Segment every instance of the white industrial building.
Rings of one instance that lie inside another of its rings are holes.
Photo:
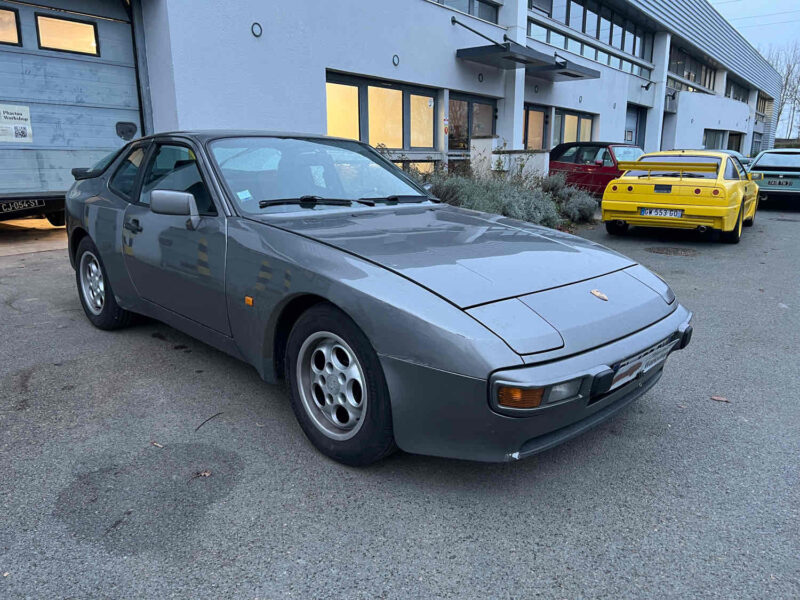
[[[134,135],[176,129],[239,128],[321,133],[357,138],[389,149],[395,159],[424,169],[439,161],[466,161],[472,137],[492,135],[508,150],[545,151],[561,141],[600,140],[639,143],[646,151],[677,148],[731,148],[748,155],[773,144],[776,121],[774,106],[782,81],[773,67],[705,0],[298,0],[283,2],[272,0],[0,0],[0,110],[0,168],[0,195],[64,190],[70,184],[69,167],[85,166]]]

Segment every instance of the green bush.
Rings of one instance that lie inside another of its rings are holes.
[[[440,169],[428,174],[412,173],[419,181],[432,184],[432,193],[441,200],[451,205],[505,216],[550,227],[559,227],[564,221],[579,223],[592,221],[598,202],[585,191],[573,186],[567,186],[563,175],[559,174],[543,177],[517,175],[477,176],[473,174],[453,173]]]

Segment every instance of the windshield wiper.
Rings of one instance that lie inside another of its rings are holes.
[[[359,201],[366,203],[370,203],[373,205],[377,203],[393,204],[406,203],[420,203],[426,201],[437,201],[428,196],[418,195],[389,195],[391,196],[379,197],[368,197],[360,198]]]
[[[325,198],[313,195],[305,195],[297,198],[271,199],[259,201],[259,208],[265,208],[270,206],[292,204],[298,204],[302,207],[307,208],[311,208],[316,205],[325,205],[348,206],[352,205],[353,200],[333,198]]]

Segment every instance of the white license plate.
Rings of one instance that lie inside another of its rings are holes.
[[[0,203],[0,212],[6,213],[24,210],[33,208],[44,207],[45,205],[44,200],[20,200]]]
[[[677,340],[665,340],[661,342],[637,355],[622,362],[616,369],[614,378],[610,390],[613,390],[635,379],[639,376],[662,364],[672,349],[677,344]]]
[[[670,217],[677,218],[681,218],[683,214],[683,210],[675,209],[649,208],[640,208],[640,215],[643,216]]]
[[[768,180],[767,183],[772,186],[792,186],[792,181],[788,180]]]

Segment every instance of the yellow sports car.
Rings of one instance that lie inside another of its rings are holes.
[[[721,232],[725,242],[738,243],[744,226],[753,225],[758,205],[758,185],[736,157],[720,151],[704,151],[684,150],[659,152],[644,155],[635,162],[619,162],[619,168],[625,172],[606,187],[602,202],[602,218],[609,233],[615,235],[625,234],[629,226],[658,227],[693,229],[703,232],[712,230]]]

